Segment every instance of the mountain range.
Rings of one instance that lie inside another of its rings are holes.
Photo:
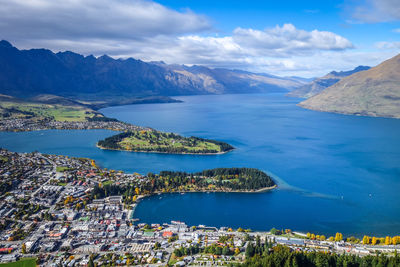
[[[333,85],[338,82],[345,77],[346,77],[358,72],[370,69],[370,67],[366,66],[359,66],[354,69],[349,71],[341,71],[339,72],[333,71],[322,77],[315,79],[311,82],[296,89],[286,94],[288,95],[286,96],[303,98],[308,98],[318,94],[328,87]]]
[[[333,72],[312,81],[297,77],[280,77],[267,74],[200,66],[170,65],[163,62],[144,62],[133,58],[123,59],[115,59],[105,55],[98,57],[82,55],[68,51],[55,53],[46,49],[19,50],[6,41],[0,41],[0,94],[6,95],[46,104],[80,105],[92,109],[98,109],[106,106],[137,103],[175,102],[168,96],[183,95],[245,93],[284,92],[292,91],[287,95],[309,98],[298,105],[302,107],[315,110],[351,114],[400,118],[400,55],[388,60],[373,68],[360,66],[350,71]]]
[[[383,62],[377,66],[364,71],[357,72],[340,80],[340,81],[327,88],[320,93],[300,103],[299,106],[309,109],[321,111],[360,115],[385,117],[400,118],[400,54]]]
[[[3,39],[0,43],[0,93],[21,98],[31,98],[41,94],[57,95],[74,99],[97,101],[102,100],[114,101],[129,98],[143,98],[151,96],[161,96],[211,94],[243,93],[283,92],[294,89],[305,84],[308,80],[295,77],[281,77],[265,74],[259,74],[237,70],[231,70],[219,68],[214,69],[201,66],[170,65],[160,62],[144,62],[133,58],[123,59],[115,59],[105,55],[98,57],[82,55],[68,51],[55,53],[46,49],[19,50]]]

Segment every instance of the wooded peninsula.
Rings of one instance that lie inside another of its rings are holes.
[[[151,129],[145,130],[128,131],[107,138],[98,142],[97,146],[102,149],[121,150],[139,152],[153,152],[160,153],[183,154],[220,154],[228,152],[234,149],[234,147],[224,142],[196,137],[185,137],[172,133],[166,133]]]
[[[107,184],[100,186],[96,186],[92,192],[92,198],[101,198],[116,195],[124,195],[126,202],[130,200],[133,195],[148,195],[156,193],[183,192],[259,192],[272,189],[277,186],[270,176],[260,170],[252,168],[217,168],[215,169],[205,170],[201,172],[192,173],[173,171],[162,171],[158,174],[148,173],[145,180],[141,184],[139,189],[137,185],[125,185]]]

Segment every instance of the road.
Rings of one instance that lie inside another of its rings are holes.
[[[40,192],[41,189],[50,182],[51,179],[48,180],[37,189],[36,191],[32,192],[31,197],[32,198],[34,198],[37,193]],[[53,165],[53,169],[52,172],[57,173],[56,169],[57,167],[57,165],[51,160],[41,155],[40,157],[48,162]]]

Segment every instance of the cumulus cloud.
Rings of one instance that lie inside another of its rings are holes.
[[[284,24],[286,25],[260,30],[236,28],[230,36],[219,37],[192,35],[181,36],[172,40],[163,38],[153,38],[147,42],[147,45],[141,47],[134,45],[139,48],[132,56],[142,58],[146,60],[163,60],[170,63],[201,64],[213,67],[220,67],[250,69],[253,71],[262,71],[283,69],[292,71],[303,68],[293,59],[299,60],[302,57],[312,57],[323,51],[329,51],[333,52],[349,50],[354,45],[348,40],[334,33],[315,30],[311,31],[306,31],[298,29],[292,24]]]
[[[373,23],[381,22],[396,21],[400,20],[400,5],[399,0],[360,0],[356,1],[352,1],[351,5],[348,6],[349,11],[350,11],[353,18],[360,22]]]
[[[189,35],[178,37],[174,42],[171,49],[176,49],[194,57],[206,58],[210,60],[232,57],[243,59],[249,57],[289,57],[295,55],[310,55],[320,51],[344,50],[353,48],[353,44],[345,38],[336,34],[329,32],[314,30],[309,32],[297,29],[293,24],[285,24],[282,26],[278,26],[261,31],[253,29],[236,28],[230,36],[216,37],[193,35]]]
[[[310,72],[314,65],[306,60],[321,56],[323,52],[336,53],[353,48],[353,44],[348,39],[332,32],[317,30],[306,31],[289,24],[267,28],[263,30],[239,27],[222,37],[211,34],[214,30],[208,18],[188,10],[174,10],[150,0],[39,0],[0,0],[0,39],[7,39],[19,48],[48,48],[54,51],[69,50],[87,55],[91,54],[98,55],[107,54],[116,58],[133,57],[147,61],[155,61],[162,60],[168,63],[187,64],[199,64],[215,67],[235,68],[278,73],[289,71],[305,71]]]
[[[206,17],[194,13],[189,10],[182,12],[175,11],[152,1],[140,0],[87,0],[83,1],[75,0],[0,0],[0,33],[10,39],[56,39],[61,40],[93,39],[135,39],[152,36],[182,34],[210,29],[210,23]]]
[[[350,41],[343,37],[331,32],[314,30],[309,32],[304,30],[298,29],[293,24],[285,24],[282,26],[277,26],[263,31],[251,29],[245,29],[239,28],[235,29],[233,37],[234,41],[240,45],[251,49],[258,53],[266,54],[272,56],[283,56],[293,54],[298,54],[310,51],[327,50],[342,50],[354,47]]]

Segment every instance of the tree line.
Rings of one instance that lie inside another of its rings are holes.
[[[201,172],[190,173],[175,171],[162,171],[158,174],[149,173],[145,179],[141,180],[141,183],[133,183],[129,185],[119,185],[113,184],[99,185],[95,186],[91,193],[92,197],[97,199],[115,195],[123,195],[126,200],[132,199],[132,196],[142,194],[149,194],[157,192],[165,192],[184,191],[188,189],[193,189],[193,191],[200,190],[210,189],[210,184],[212,190],[224,189],[239,190],[256,190],[262,188],[273,186],[275,183],[268,175],[258,169],[246,168],[216,168],[218,169],[205,170]]]
[[[237,266],[254,267],[264,266],[277,267],[285,266],[290,267],[299,267],[303,266],[308,267],[361,267],[365,266],[372,267],[391,267],[400,266],[400,257],[395,253],[394,257],[389,257],[382,254],[375,256],[368,256],[360,257],[355,255],[343,254],[340,255],[332,253],[316,252],[304,252],[294,251],[287,247],[279,245],[271,249],[265,250],[261,253],[256,253],[252,256],[246,254],[246,262]]]
[[[211,185],[217,188],[222,188],[234,190],[255,190],[275,185],[274,181],[265,173],[257,169],[251,168],[217,168],[215,169],[205,170],[201,172],[190,173],[173,171],[163,171],[158,175],[149,174],[149,178],[151,181],[152,189],[161,190],[166,187],[177,188],[180,186],[192,185],[201,188],[205,188]]]

